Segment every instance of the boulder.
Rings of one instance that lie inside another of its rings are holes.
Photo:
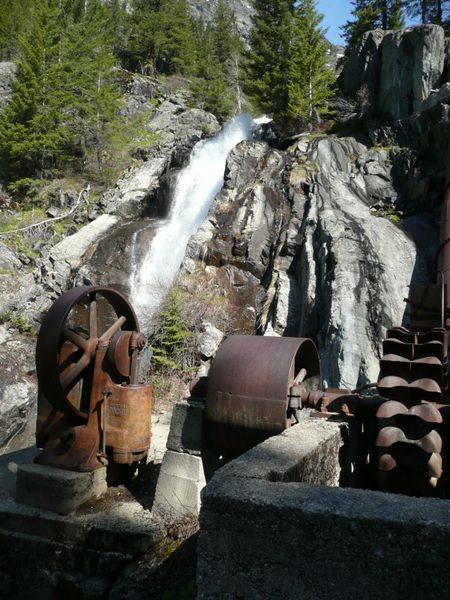
[[[199,352],[203,358],[208,359],[215,355],[224,337],[224,333],[212,324],[205,321],[201,332],[196,335],[196,345]]]
[[[388,31],[374,30],[364,34],[360,44],[348,57],[338,81],[343,95],[355,99],[361,104],[369,105],[370,112],[379,114],[392,122],[409,117],[414,113],[430,106],[426,103],[429,96],[437,91],[443,82],[448,81],[449,50],[445,40],[445,34],[443,28],[437,25],[421,25],[397,31]]]
[[[445,43],[445,34],[442,27],[435,25],[423,25],[394,32],[390,32],[384,37],[382,47],[382,64],[380,80],[379,101],[380,112],[393,120],[404,118],[419,110],[432,91],[439,87],[444,67]]]
[[[378,87],[381,70],[381,56],[380,47],[386,34],[384,30],[378,29],[364,33],[356,51],[350,54],[346,62],[338,81],[342,92],[345,96],[356,97],[359,90],[367,89],[367,101],[372,107],[376,106],[378,99]]]
[[[169,165],[170,157],[166,156],[160,156],[146,162],[140,167],[129,172],[117,182],[115,189],[105,193],[100,200],[100,204],[106,212],[116,215],[123,218],[138,217],[148,213],[152,210],[152,201],[154,203],[155,193],[159,186],[159,179]]]
[[[21,265],[20,261],[14,252],[7,246],[4,243],[0,242],[0,271],[9,271],[13,270],[20,269]]]
[[[34,356],[35,340],[27,336],[21,336],[16,332],[10,331],[0,324],[0,367],[2,374],[0,381],[0,449],[7,447],[11,449],[34,443],[34,425],[37,397],[37,387],[34,375]]]

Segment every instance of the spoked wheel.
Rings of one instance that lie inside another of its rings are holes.
[[[73,289],[64,294],[52,305],[42,324],[37,341],[36,356],[37,375],[41,392],[53,408],[61,412],[75,424],[86,422],[88,418],[90,394],[96,350],[101,345],[109,345],[110,341],[121,332],[138,332],[138,322],[133,309],[124,296],[109,287],[86,286]],[[119,383],[127,379],[116,366],[113,359],[110,366],[112,378]],[[111,356],[114,360],[114,350]]]

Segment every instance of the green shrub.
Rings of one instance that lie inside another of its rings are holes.
[[[160,315],[160,324],[158,330],[152,337],[153,359],[157,370],[165,370],[174,371],[182,375],[191,372],[194,366],[195,360],[194,353],[188,342],[194,336],[182,314],[185,293],[179,288],[175,287],[170,292],[165,305]]]
[[[18,312],[9,311],[4,313],[0,314],[0,323],[4,324],[8,324],[12,327],[16,329],[21,333],[32,334],[36,334],[35,329],[31,322],[27,318],[26,316]]]

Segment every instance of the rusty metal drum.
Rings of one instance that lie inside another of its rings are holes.
[[[296,376],[303,369],[307,370],[303,384],[307,390],[318,389],[321,385],[321,374],[319,356],[315,345],[310,339],[302,338],[252,336],[230,336],[221,345],[210,370],[207,399],[208,438],[211,444],[221,452],[239,453],[248,449],[273,435],[280,433],[291,425],[288,413],[290,395]]]

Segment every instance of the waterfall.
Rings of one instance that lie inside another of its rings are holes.
[[[166,221],[162,222],[151,242],[141,263],[135,266],[131,279],[131,295],[140,320],[145,330],[161,304],[174,280],[182,262],[189,238],[195,233],[207,215],[213,200],[222,187],[227,155],[234,146],[245,139],[249,139],[256,125],[265,121],[261,119],[253,120],[249,114],[240,114],[231,121],[212,139],[197,143],[192,152],[189,163],[179,174],[174,188],[169,217]]]

